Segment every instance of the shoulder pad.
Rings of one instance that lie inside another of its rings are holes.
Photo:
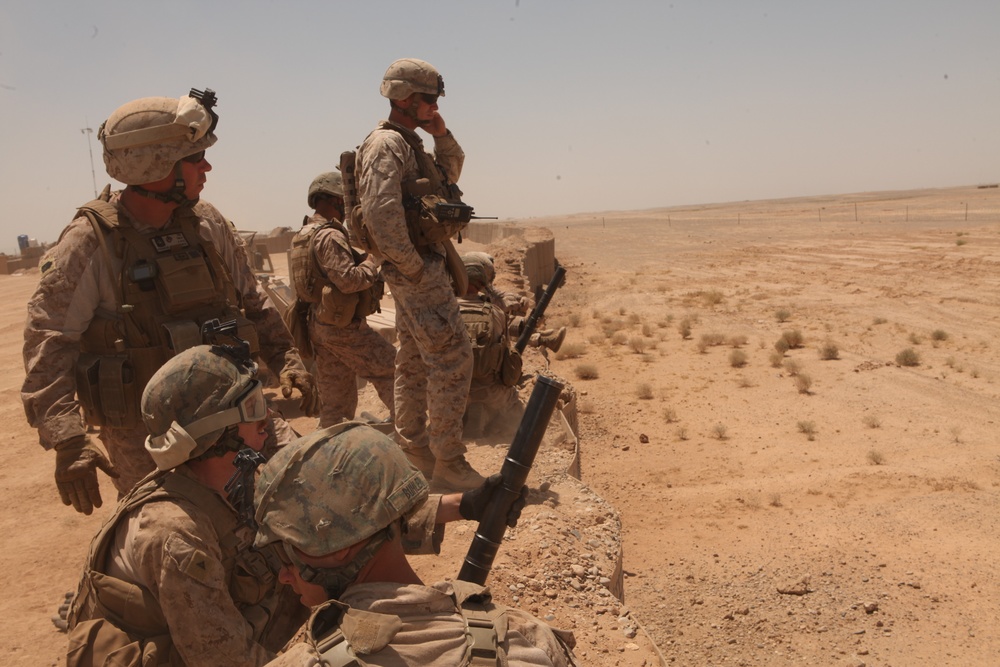
[[[103,228],[112,229],[119,225],[118,212],[116,207],[108,201],[98,198],[87,203],[80,207],[75,214],[74,219],[81,216],[85,216],[96,220]]]

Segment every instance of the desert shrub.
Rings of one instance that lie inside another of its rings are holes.
[[[769,496],[769,505],[773,507],[782,507],[782,502],[780,493],[771,493]]]
[[[839,359],[839,348],[834,342],[827,340],[819,349],[819,355],[821,360],[835,360]]]
[[[808,374],[800,373],[796,376],[795,382],[797,390],[801,394],[809,394],[812,384],[812,379]]]
[[[653,390],[650,384],[646,383],[639,383],[636,388],[636,394],[639,399],[644,400],[651,400],[653,397]]]
[[[947,340],[949,336],[944,330],[938,329],[931,332],[931,340],[941,342]]]
[[[915,333],[910,333],[908,337],[909,342],[915,345],[918,345],[922,343],[922,337]]]
[[[663,411],[663,417],[666,423],[673,423],[677,421],[677,416],[676,409],[672,407],[666,407]]]
[[[968,243],[968,239],[962,238],[958,238],[955,242],[957,246],[962,246]]]
[[[652,337],[654,333],[652,325],[648,323],[643,323],[641,330],[643,336],[648,337]]]
[[[770,364],[773,368],[781,368],[784,358],[783,352],[776,351],[772,351],[769,356],[769,360]]]
[[[688,431],[686,427],[681,426],[677,428],[676,433],[678,440],[685,441],[689,439],[689,435]]]
[[[600,334],[595,334],[588,335],[587,341],[592,344],[600,344],[606,340],[607,336]]]
[[[787,321],[791,317],[791,313],[786,309],[780,309],[775,312],[775,318],[779,323],[783,323]]]
[[[867,454],[867,460],[873,465],[883,465],[885,462],[885,458],[883,454],[878,450],[872,449]]]
[[[898,365],[908,367],[918,366],[920,363],[920,358],[918,353],[911,348],[905,348],[896,355],[895,360]]]
[[[574,371],[577,378],[583,380],[591,380],[599,377],[599,371],[596,365],[590,364],[581,364],[576,367]]]
[[[611,337],[612,344],[617,345],[626,345],[629,341],[629,337],[626,331],[616,331]]]
[[[587,399],[579,402],[578,411],[583,414],[591,414],[596,411],[596,407],[594,401]]]
[[[706,353],[709,346],[705,340],[703,336],[697,344],[697,349],[699,353],[704,354]]]
[[[569,325],[575,328],[579,326],[581,322],[581,316],[579,312],[571,312],[568,317],[568,321]]]
[[[720,423],[716,423],[712,428],[712,432],[717,439],[722,440],[726,439],[727,428],[724,424]]]
[[[561,360],[574,359],[583,356],[587,348],[582,343],[568,343],[561,346],[559,351],[555,355],[556,359]]]
[[[752,380],[744,375],[742,375],[737,378],[737,386],[741,388],[750,388],[754,386]]]
[[[810,441],[814,440],[817,432],[815,423],[812,421],[799,421],[797,424],[798,431],[805,434]]]
[[[873,319],[873,325],[878,325],[887,323],[887,319],[883,317],[876,317],[874,318]]]
[[[724,344],[726,340],[725,335],[720,333],[710,333],[702,335],[701,339],[705,341],[710,346],[719,346]]]
[[[688,318],[684,318],[679,322],[678,327],[678,331],[683,339],[689,339],[691,336],[691,322]]]
[[[795,376],[800,373],[801,367],[799,363],[793,359],[786,359],[783,363],[784,370],[791,376]]]
[[[639,336],[632,336],[628,342],[630,346],[634,353],[639,354],[644,353],[647,347],[647,341],[643,337]]]
[[[733,349],[729,355],[729,362],[731,367],[740,368],[747,364],[747,354],[743,351],[739,349]]]
[[[862,423],[869,428],[875,429],[881,427],[881,421],[879,417],[875,415],[867,415],[862,419]]]
[[[777,340],[774,344],[774,349],[782,355],[790,349],[790,347],[786,339],[783,337]]]
[[[743,346],[747,344],[748,340],[747,336],[743,335],[733,335],[728,337],[727,344],[734,348],[738,348]]]
[[[640,360],[644,363],[651,363],[656,360],[655,355],[648,353],[644,353],[640,355]]]
[[[633,326],[639,324],[641,321],[641,317],[636,313],[630,313],[627,319],[628,323]]]
[[[789,330],[782,333],[782,338],[788,345],[789,349],[796,349],[802,347],[803,343],[803,336],[799,330]]]
[[[618,309],[618,314],[621,316],[625,316],[627,312],[627,309],[623,306]]]

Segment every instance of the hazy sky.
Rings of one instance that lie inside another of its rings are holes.
[[[214,167],[203,195],[242,228],[264,230],[301,223],[309,181],[337,164],[341,151],[357,145],[389,108],[377,90],[386,67],[398,57],[418,57],[434,63],[447,83],[439,110],[468,154],[460,185],[478,214],[511,218],[847,192],[979,184],[1000,179],[1000,1],[715,1],[472,0],[347,2],[0,0],[0,250],[13,251],[18,233],[52,242],[78,206],[94,196],[90,147],[99,190],[107,181],[95,130],[115,108],[136,97],[184,95],[191,87],[215,89],[219,98],[219,142],[207,154]]]

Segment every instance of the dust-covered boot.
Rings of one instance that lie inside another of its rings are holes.
[[[431,491],[440,493],[448,491],[457,492],[477,489],[485,482],[485,478],[476,471],[462,455],[457,458],[449,460],[437,460],[433,473],[433,480],[431,486]]]
[[[539,333],[539,345],[546,347],[553,352],[558,352],[565,338],[567,332],[566,327],[561,327],[555,331],[548,330]]]
[[[428,482],[433,478],[437,459],[427,446],[420,448],[401,448],[411,465],[421,472],[421,473]]]

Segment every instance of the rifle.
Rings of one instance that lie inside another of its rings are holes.
[[[519,354],[523,352],[538,323],[556,290],[564,283],[566,271],[561,265],[557,265],[552,278],[544,290],[541,296],[533,309],[527,318],[526,323],[515,345],[515,349]]]
[[[494,495],[494,501],[487,509],[479,524],[457,579],[484,585],[506,529],[507,515],[513,503],[519,498],[564,384],[550,376],[540,374],[529,400],[500,472],[502,479],[501,485]]]

